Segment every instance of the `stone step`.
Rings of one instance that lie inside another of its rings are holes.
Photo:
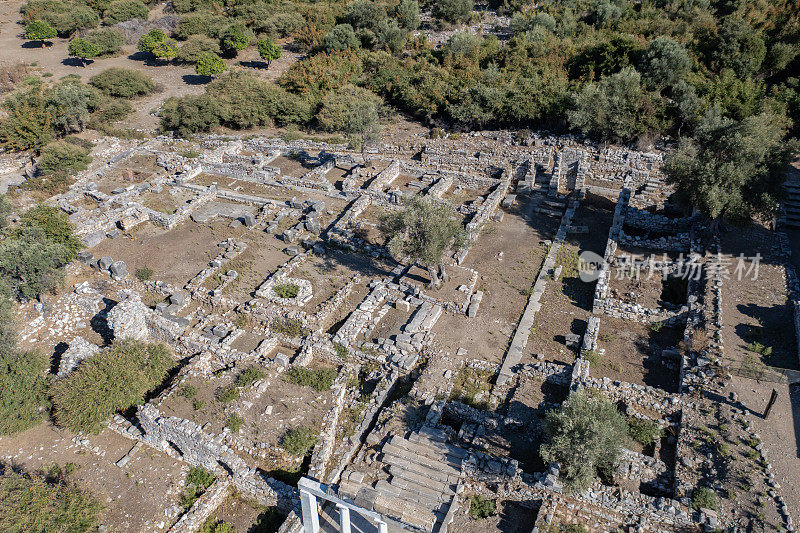
[[[376,492],[380,495],[387,495],[398,500],[407,502],[411,505],[433,512],[441,509],[448,500],[442,500],[439,498],[429,496],[412,489],[411,490],[403,488],[402,480],[394,480],[390,481],[384,480],[379,480],[375,485]]]
[[[457,482],[441,481],[427,476],[423,473],[419,473],[413,468],[406,468],[402,466],[393,464],[389,468],[389,473],[395,478],[401,478],[412,482],[423,487],[433,490],[440,494],[444,494],[451,496],[455,494],[454,488]]]
[[[354,500],[358,492],[364,485],[361,483],[357,483],[347,479],[342,478],[340,481],[338,490],[338,494],[342,497],[350,498]]]
[[[384,453],[385,459],[381,460],[391,466],[396,466],[413,472],[424,477],[430,481],[444,485],[449,485],[457,483],[459,476],[455,474],[443,472],[437,468],[433,468],[423,465],[418,462],[409,460],[407,458],[389,453],[389,454]]]
[[[410,434],[406,441],[412,444],[429,448],[436,450],[440,453],[448,454],[461,459],[465,458],[469,455],[466,450],[447,443],[446,434],[442,429],[441,438],[432,439],[428,437],[426,433],[422,433],[423,430],[428,429],[423,427],[420,432]]]
[[[383,445],[382,451],[385,457],[382,461],[388,464],[392,464],[393,457],[399,459],[397,462],[402,465],[403,460],[408,463],[417,464],[421,465],[427,468],[441,472],[442,474],[456,476],[460,475],[460,463],[455,463],[446,456],[441,456],[438,458],[433,458],[423,455],[416,454],[404,448],[399,447],[390,443]]]
[[[377,498],[374,505],[374,510],[380,513],[397,519],[407,524],[421,529],[425,531],[433,531],[433,529],[439,519],[436,514],[428,510],[387,494],[380,494]]]
[[[396,446],[404,449],[415,455],[423,455],[429,458],[439,461],[446,458],[450,463],[459,468],[463,459],[467,456],[467,452],[462,449],[446,443],[433,441],[417,434],[413,434],[407,439],[397,436],[392,437],[389,442]]]
[[[436,503],[441,504],[450,500],[453,495],[429,488],[403,477],[396,477],[393,475],[389,481],[390,485],[403,489],[401,496],[412,501],[416,501],[421,504],[429,505],[433,508],[437,507]]]
[[[424,439],[425,443],[429,441],[434,442],[446,443],[448,439],[448,435],[445,429],[427,426],[423,426],[417,433],[412,433],[409,440],[415,442],[424,442],[419,439]]]

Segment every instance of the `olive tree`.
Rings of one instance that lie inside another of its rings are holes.
[[[212,77],[225,71],[227,67],[222,59],[212,52],[203,52],[199,54],[195,67],[195,71],[198,75]]]
[[[602,396],[590,397],[583,389],[573,393],[558,409],[550,411],[545,416],[544,427],[548,440],[540,449],[540,455],[544,461],[558,463],[560,467],[560,476],[569,490],[582,491],[589,487],[596,478],[598,472],[612,468],[621,451],[621,447],[628,442],[628,426],[625,418],[612,403]]]
[[[40,20],[35,20],[35,21],[28,23],[25,28],[24,38],[27,40],[40,43],[40,46],[44,46],[45,42],[57,36],[57,31],[47,22]]]
[[[713,221],[712,230],[716,230],[723,219],[743,223],[755,216],[767,217],[773,215],[783,194],[782,186],[787,166],[798,149],[797,141],[786,139],[786,118],[767,113],[751,116],[739,122],[722,116],[719,110],[714,107],[699,123],[693,137],[680,139],[678,148],[668,154],[664,167],[667,183],[674,185],[679,196],[688,206],[695,208]]]
[[[281,57],[281,48],[277,45],[269,38],[266,38],[258,41],[258,51],[261,58],[267,62],[267,69],[272,61]]]
[[[98,56],[100,52],[99,46],[83,38],[75,38],[69,42],[68,49],[69,56],[79,58],[82,67],[89,63],[91,59]]]
[[[379,109],[381,104],[380,99],[366,89],[350,85],[346,85],[338,91],[327,94],[322,101],[322,106],[317,116],[320,126],[327,131],[345,133],[353,146],[359,147],[362,151],[362,156],[366,157],[366,147],[377,139],[380,126]]]
[[[380,218],[379,229],[386,238],[389,250],[396,257],[401,259],[406,257],[426,268],[430,277],[430,286],[435,289],[440,288],[442,282],[449,279],[444,266],[444,256],[448,249],[461,247],[466,241],[466,233],[460,219],[451,207],[443,204],[438,204],[426,198],[415,196],[405,200],[403,209],[386,214]]]

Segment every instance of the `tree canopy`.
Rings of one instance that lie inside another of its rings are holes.
[[[544,461],[558,463],[560,467],[560,475],[567,488],[574,491],[582,491],[589,487],[596,478],[599,470],[607,471],[612,468],[621,451],[621,447],[628,442],[628,425],[625,418],[610,401],[601,396],[589,396],[585,390],[580,390],[571,394],[565,402],[557,409],[550,411],[545,415],[544,426],[548,441],[541,446],[540,453]]]
[[[404,200],[404,204],[402,210],[390,212],[381,217],[379,227],[386,239],[390,252],[399,259],[408,258],[428,269],[432,286],[438,289],[442,280],[447,278],[443,265],[445,252],[451,248],[457,249],[465,243],[466,234],[460,218],[450,206],[436,203],[423,197],[414,196]]]
[[[26,24],[24,36],[26,40],[39,41],[43,42],[56,37],[57,36],[57,32],[50,24],[45,21],[40,20],[36,20]]]
[[[281,48],[268,38],[258,40],[258,51],[261,58],[267,62],[267,69],[272,61],[281,57]]]
[[[682,138],[677,149],[668,153],[664,168],[668,183],[675,185],[679,195],[703,214],[713,219],[726,218],[734,222],[744,222],[755,216],[769,217],[774,211],[783,194],[782,185],[785,170],[798,146],[797,141],[785,141],[786,120],[769,112],[751,116],[739,122],[721,115],[719,108],[713,108],[698,124],[694,136]]]
[[[198,57],[195,66],[195,70],[198,75],[212,77],[225,71],[227,67],[222,59],[217,55],[211,52],[201,52]]]

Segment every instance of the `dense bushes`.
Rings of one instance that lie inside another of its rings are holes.
[[[89,83],[106,94],[117,97],[130,98],[137,96],[149,94],[154,88],[154,84],[152,79],[144,73],[134,70],[116,67],[112,67],[90,78]]]
[[[42,148],[38,164],[39,170],[45,174],[50,176],[59,175],[66,175],[68,176],[87,169],[88,165],[91,161],[88,150],[82,147],[62,141],[56,141]]]
[[[46,411],[48,381],[46,375],[49,366],[47,357],[37,351],[23,352],[13,351],[9,353],[0,353],[0,435],[7,435],[26,430],[40,423]]]
[[[149,14],[149,10],[147,6],[139,0],[113,0],[105,10],[103,14],[105,22],[111,25],[133,19],[147,20]]]
[[[167,99],[160,113],[162,128],[166,130],[174,130],[182,136],[204,131],[220,125],[241,129],[268,124],[273,121],[282,125],[293,123],[305,123],[311,119],[311,107],[308,101],[289,93],[277,85],[263,81],[250,74],[244,73],[232,73],[210,83],[205,95]]]
[[[97,47],[98,52],[98,56],[105,56],[113,54],[119,51],[124,44],[125,40],[123,32],[116,28],[101,28],[90,32],[85,36],[85,40]]]
[[[9,467],[5,467],[0,475],[0,530],[11,533],[35,533],[92,531],[98,528],[99,514],[103,507],[95,498],[75,485],[68,483],[62,478],[51,478],[38,474],[23,475],[15,472]]]
[[[60,36],[67,37],[79,30],[96,27],[100,21],[99,15],[83,2],[66,0],[30,0],[21,6],[20,11],[24,22],[31,22],[35,20],[41,20],[46,22],[56,29]]]
[[[105,421],[114,413],[136,405],[142,402],[146,393],[161,384],[174,364],[171,354],[164,344],[146,344],[139,341],[123,340],[117,342],[109,349],[83,362],[79,368],[67,377],[55,383],[52,389],[55,421],[61,426],[76,431],[85,431],[97,433],[102,429]]]

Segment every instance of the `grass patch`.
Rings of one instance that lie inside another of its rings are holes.
[[[237,412],[232,413],[226,421],[226,426],[234,433],[238,433],[245,421]]]
[[[61,475],[53,477],[40,474],[20,474],[12,471],[11,467],[5,467],[0,478],[0,531],[15,532],[26,532],[95,531],[98,527],[99,514],[104,507],[91,494],[68,482]]]
[[[221,388],[217,390],[216,398],[223,403],[227,403],[234,400],[238,399],[240,396],[240,392],[237,386],[232,384]]]
[[[154,271],[148,267],[143,267],[136,270],[136,277],[141,281],[146,281],[151,279],[154,273]]]
[[[495,501],[479,495],[475,495],[470,498],[469,509],[469,513],[471,517],[477,520],[481,520],[493,515],[496,513],[496,505]]]
[[[195,397],[198,393],[198,389],[195,385],[188,384],[181,388],[180,395],[187,399],[191,399]]]
[[[289,283],[286,283],[277,285],[272,288],[273,292],[280,297],[289,299],[297,297],[299,292],[299,288],[297,285]]]
[[[240,373],[237,377],[235,381],[235,385],[239,387],[246,387],[251,385],[257,381],[262,379],[267,376],[262,369],[257,367],[249,367]]]
[[[285,318],[281,319],[280,318],[274,320],[272,324],[272,328],[275,333],[283,334],[289,337],[306,337],[310,332],[309,328],[304,327],[302,321],[298,319]]]
[[[479,409],[485,409],[487,405],[486,398],[491,387],[491,381],[492,373],[486,370],[480,370],[465,366],[458,373],[455,378],[453,387],[450,398],[452,400],[458,401]]]
[[[309,386],[318,391],[322,391],[330,389],[338,373],[338,369],[319,369],[313,370],[303,367],[292,367],[286,374],[284,378],[287,382],[303,386]]]
[[[309,455],[317,441],[318,437],[316,433],[307,427],[297,427],[286,432],[281,440],[281,446],[290,454],[298,456],[305,456]]]
[[[704,487],[698,487],[693,490],[691,498],[691,504],[692,508],[697,509],[703,508],[713,510],[717,510],[719,506],[719,502],[716,493],[709,489]]]

